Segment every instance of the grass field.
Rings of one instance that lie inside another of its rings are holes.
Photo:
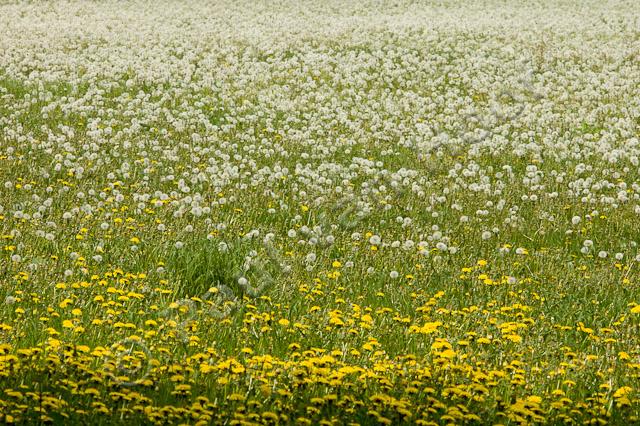
[[[317,1],[161,1],[0,2],[0,424],[292,424],[325,425],[640,424],[640,9],[635,1]]]

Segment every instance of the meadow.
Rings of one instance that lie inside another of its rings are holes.
[[[634,0],[483,1],[337,0],[307,1],[74,1],[21,2],[1,0],[0,5],[0,424],[451,425],[640,424],[640,9]]]

